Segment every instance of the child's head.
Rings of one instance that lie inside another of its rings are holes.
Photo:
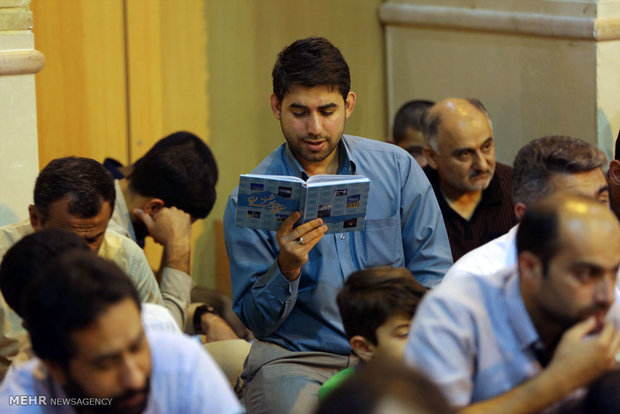
[[[366,361],[372,359],[376,355],[381,355],[402,358],[411,320],[415,312],[417,306],[427,289],[419,283],[407,269],[403,268],[381,267],[374,267],[352,273],[345,282],[337,297],[337,301],[346,334],[354,351],[361,359]]]

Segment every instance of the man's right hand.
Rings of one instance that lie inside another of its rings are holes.
[[[615,357],[620,350],[620,335],[612,321],[607,321],[602,330],[598,333],[590,335],[596,329],[597,323],[595,317],[591,317],[576,324],[563,335],[557,347],[552,360],[548,367],[549,373],[554,373],[560,387],[568,393],[575,389],[586,385],[608,370],[618,367]]]
[[[283,275],[290,281],[296,280],[300,275],[302,266],[307,262],[309,252],[318,242],[323,236],[327,230],[327,226],[323,224],[322,219],[318,218],[293,228],[294,224],[298,221],[301,216],[301,212],[295,212],[282,222],[282,223],[276,234],[280,250],[278,257],[278,264]]]

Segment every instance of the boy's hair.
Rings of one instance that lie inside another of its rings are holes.
[[[344,58],[338,49],[326,39],[321,37],[310,37],[296,41],[280,52],[276,61],[272,72],[273,86],[273,93],[281,104],[285,95],[294,87],[298,85],[305,87],[327,86],[339,91],[345,101],[350,90],[350,73],[349,68]]]
[[[127,177],[131,190],[144,197],[154,197],[162,199],[167,207],[176,207],[191,215],[195,219],[206,218],[215,203],[218,172],[214,156],[206,144],[199,138],[190,132],[180,131],[167,136],[158,142],[141,158],[135,162],[132,173]]]
[[[343,287],[337,295],[337,302],[345,331],[348,339],[358,334],[377,346],[376,330],[394,315],[406,315],[412,318],[422,297],[428,289],[415,280],[410,271],[404,268],[387,267],[374,267],[352,273],[345,282]]]

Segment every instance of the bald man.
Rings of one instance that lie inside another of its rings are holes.
[[[607,371],[617,367],[615,355],[620,351],[620,336],[616,327],[619,321],[615,287],[620,260],[620,224],[608,207],[591,198],[578,195],[555,194],[528,207],[517,231],[517,266],[506,268],[490,276],[467,274],[443,284],[429,293],[418,309],[410,333],[406,350],[406,359],[436,382],[453,405],[462,409],[459,413],[500,412],[506,414],[539,413],[554,404],[573,403],[574,391],[585,386]]]
[[[485,107],[480,101],[473,99],[448,98],[437,103],[428,110],[423,122],[423,131],[429,145],[425,150],[428,166],[423,169],[431,183],[440,206],[450,241],[454,262],[469,251],[507,232],[516,222],[513,207],[511,179],[512,168],[496,162],[492,125]]]

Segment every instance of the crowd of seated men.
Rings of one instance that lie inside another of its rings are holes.
[[[396,113],[393,139],[386,143],[343,133],[356,104],[349,68],[340,51],[325,38],[313,37],[295,41],[280,52],[273,67],[270,106],[285,140],[251,172],[258,174],[294,176],[303,179],[320,174],[363,175],[371,180],[365,226],[356,232],[327,233],[326,217],[299,223],[300,211],[285,218],[276,232],[236,226],[238,188],[229,195],[223,219],[226,249],[230,260],[232,298],[194,285],[190,274],[191,224],[208,216],[214,204],[218,170],[212,153],[199,137],[184,131],[163,138],[133,165],[71,156],[52,160],[38,175],[28,220],[0,227],[0,412],[125,413],[503,413],[620,413],[618,356],[620,352],[620,290],[617,279],[620,261],[620,160],[609,163],[601,150],[578,138],[562,135],[533,138],[519,150],[511,166],[496,162],[491,116],[479,99],[463,98],[408,102]],[[163,246],[162,265],[153,273],[142,250],[147,236]]]

